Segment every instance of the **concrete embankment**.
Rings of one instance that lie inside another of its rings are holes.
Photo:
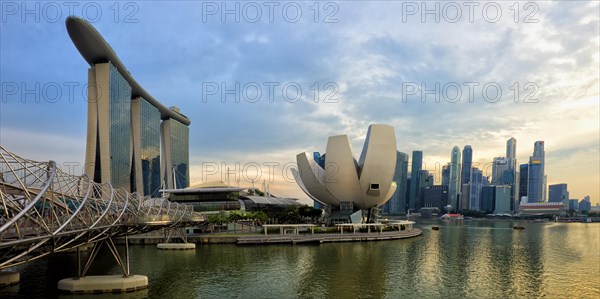
[[[241,245],[252,244],[287,244],[310,243],[347,242],[360,242],[375,241],[392,240],[410,238],[418,236],[422,234],[422,230],[416,228],[406,231],[373,232],[369,233],[353,233],[309,234],[288,234],[284,235],[276,234],[270,234],[265,236],[264,234],[234,234],[230,235],[224,234],[210,234],[188,235],[187,240],[188,243],[204,244],[237,244]],[[128,238],[130,244],[150,244],[154,245],[165,242],[165,238],[157,236],[132,236]],[[117,243],[124,243],[124,238],[120,238]]]
[[[338,233],[332,234],[315,234],[287,235],[247,236],[239,237],[236,243],[240,245],[251,244],[278,244],[318,243],[343,242],[362,242],[375,241],[392,240],[410,238],[418,236],[422,234],[421,229],[413,229],[409,231],[375,232],[369,233],[348,233],[342,234]]]

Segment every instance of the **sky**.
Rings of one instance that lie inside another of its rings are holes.
[[[474,163],[490,176],[492,158],[505,155],[506,139],[517,138],[517,163],[527,163],[535,141],[545,140],[547,184],[567,183],[571,198],[581,199],[588,194],[595,205],[600,196],[600,81],[600,10],[598,1],[484,2],[380,1],[240,2],[186,1],[104,2],[1,2],[0,75],[2,98],[0,105],[0,145],[24,157],[41,161],[54,160],[65,170],[77,175],[83,172],[87,119],[87,65],[70,40],[65,27],[66,16],[75,15],[88,20],[102,34],[137,81],[165,106],[177,106],[190,120],[190,174],[192,184],[221,180],[244,186],[269,184],[272,194],[308,201],[289,173],[299,152],[325,151],[328,136],[347,134],[358,160],[369,124],[390,124],[395,130],[398,150],[409,154],[414,150],[423,150],[425,168],[435,173],[439,185],[441,166],[449,162],[452,146],[472,145]]]

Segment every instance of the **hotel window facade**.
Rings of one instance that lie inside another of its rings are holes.
[[[161,187],[160,164],[160,123],[161,123],[159,110],[142,98],[140,102],[141,114],[141,155],[143,190],[145,195],[153,197],[159,197],[159,191]]]
[[[167,119],[162,122],[162,149],[163,162],[161,165],[165,184],[167,188],[185,188],[189,186],[189,128],[185,125],[173,119]]]
[[[131,159],[130,148],[131,131],[130,133],[131,121],[131,88],[127,82],[114,66],[110,63],[110,87],[109,85],[110,94],[109,98],[110,104],[110,155],[111,183],[114,188],[128,188],[130,185]]]

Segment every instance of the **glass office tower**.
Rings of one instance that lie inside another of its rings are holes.
[[[423,157],[423,151],[412,151],[412,159],[410,183],[409,196],[409,209],[413,211],[418,211],[419,207],[420,190],[420,175],[422,167]]]
[[[471,180],[472,157],[473,151],[471,145],[465,145],[463,149],[462,156],[463,160],[461,174],[461,182],[462,184],[466,184],[470,182]]]
[[[534,145],[534,149],[533,156],[530,157],[528,169],[528,185],[527,189],[528,195],[528,202],[532,203],[545,201],[545,173],[544,169],[545,165],[545,160],[544,141],[536,141]]]
[[[451,153],[451,160],[449,182],[449,203],[458,211],[458,197],[460,193],[461,187],[461,176],[460,172],[461,168],[461,154],[459,148],[456,146],[454,146]]]

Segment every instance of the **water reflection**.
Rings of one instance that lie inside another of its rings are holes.
[[[161,251],[152,246],[130,246],[132,273],[149,276],[150,289],[144,291],[122,295],[109,295],[105,298],[230,298],[342,298],[353,297],[392,298],[504,298],[525,297],[600,298],[600,224],[520,223],[526,230],[513,230],[512,222],[483,222],[474,221],[461,223],[435,222],[442,227],[439,231],[431,231],[430,224],[423,224],[424,230],[423,236],[413,239],[379,242],[265,246],[203,245],[192,251]],[[59,254],[20,267],[22,280],[21,285],[0,290],[0,297],[32,298],[37,297],[59,297],[56,288],[57,280],[75,275],[75,254]],[[108,252],[102,252],[89,274],[119,274]]]

